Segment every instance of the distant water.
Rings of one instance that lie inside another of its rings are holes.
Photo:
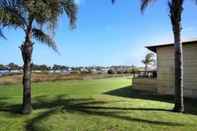
[[[0,70],[0,76],[10,73],[9,72],[8,70]]]

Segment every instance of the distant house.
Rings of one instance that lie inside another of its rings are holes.
[[[143,90],[155,92],[159,94],[166,95],[170,95],[174,94],[174,89],[175,85],[174,84],[175,79],[174,72],[175,74],[174,53],[174,45],[172,44],[163,44],[161,45],[149,46],[145,48],[147,48],[151,51],[157,54],[157,78],[134,78],[133,83],[133,88],[140,90]],[[183,42],[183,49],[184,69],[184,96],[189,97],[197,97],[197,41],[186,41],[188,42]]]
[[[10,69],[6,66],[2,66],[1,68],[0,66],[0,76],[5,75],[10,73]]]
[[[109,69],[111,68],[102,68],[101,71],[101,73],[107,74]]]
[[[24,71],[21,69],[17,69],[19,70],[10,70],[10,73],[22,73]]]

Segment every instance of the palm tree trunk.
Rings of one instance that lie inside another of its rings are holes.
[[[173,110],[176,112],[183,112],[184,110],[184,106],[183,89],[183,52],[181,40],[181,18],[183,7],[182,8],[183,3],[183,0],[173,0],[172,3],[170,10],[171,8],[171,21],[173,26],[174,40],[175,58],[175,105]]]
[[[21,49],[22,56],[24,64],[23,69],[23,98],[22,113],[25,114],[30,114],[32,110],[31,97],[31,67],[32,69],[31,65],[32,55],[33,50],[32,37],[32,29],[31,24],[28,29],[26,34],[26,38],[24,44],[22,44]]]
[[[21,47],[21,50],[23,58],[24,63],[23,70],[23,102],[22,113],[25,114],[30,114],[32,110],[31,99],[31,59],[33,47],[31,43],[29,43],[25,42]]]
[[[176,33],[174,37],[175,37],[175,104],[174,111],[181,112],[185,111],[184,110],[184,106],[183,93],[183,58],[182,43],[180,41],[180,34],[178,33]]]

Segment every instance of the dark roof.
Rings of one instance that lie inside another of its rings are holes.
[[[161,47],[165,47],[172,46],[175,44],[171,43],[167,43],[169,44],[163,44],[150,46],[146,46],[146,48],[156,53],[157,51],[157,49],[155,48]],[[185,41],[183,42],[184,46],[186,44],[197,44],[197,40],[192,40],[194,41]]]

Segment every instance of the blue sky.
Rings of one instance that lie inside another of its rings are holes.
[[[55,39],[57,41],[60,54],[56,53],[51,49],[46,46],[36,42],[33,54],[33,62],[37,64],[46,64],[50,65],[57,64],[62,64],[70,66],[86,66],[99,65],[103,66],[114,65],[135,65],[140,66],[144,56],[148,51],[144,48],[145,46],[168,42],[172,42],[173,38],[172,35],[170,22],[168,16],[167,0],[159,0],[145,11],[144,15],[142,15],[139,9],[139,0],[117,0],[116,5],[111,5],[110,0],[76,0],[79,5],[79,10],[77,24],[77,28],[74,30],[70,30],[68,26],[68,22],[65,16],[61,18],[56,32]],[[7,64],[11,62],[14,62],[18,64],[22,64],[22,60],[19,48],[18,49],[24,38],[24,34],[19,30],[14,30],[10,29],[5,31],[8,40],[0,39],[0,63]],[[190,40],[197,39],[197,5],[192,1],[187,0],[184,5],[183,24],[183,29],[182,40]]]

